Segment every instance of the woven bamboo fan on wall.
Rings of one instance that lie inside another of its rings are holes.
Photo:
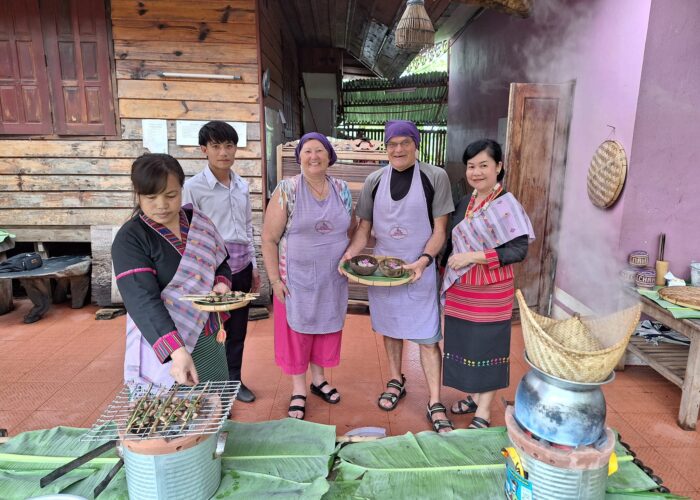
[[[605,140],[598,148],[593,157],[588,171],[587,186],[588,197],[595,206],[602,208],[607,208],[613,205],[621,193],[625,181],[627,170],[627,159],[625,151],[621,143],[613,140]]]

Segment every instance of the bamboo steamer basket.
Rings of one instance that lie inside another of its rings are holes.
[[[540,369],[553,376],[567,380],[584,383],[601,382],[609,376],[624,353],[630,338],[638,323],[641,313],[641,306],[639,305],[599,318],[583,319],[576,317],[561,321],[542,316],[532,311],[527,305],[521,291],[517,290],[516,295],[519,305],[523,335],[527,354],[531,362]]]

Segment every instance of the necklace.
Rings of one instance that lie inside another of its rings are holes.
[[[476,198],[478,194],[476,188],[472,194],[464,217],[469,219],[473,218],[475,212],[480,209],[485,210],[493,199],[494,199],[501,193],[502,189],[501,183],[496,183],[487,197],[480,203],[478,207],[475,207],[476,202]]]
[[[306,178],[304,178],[306,183],[312,190],[312,191],[318,195],[318,198],[322,199],[325,197],[326,185],[326,180],[324,177],[323,184],[320,191]]]

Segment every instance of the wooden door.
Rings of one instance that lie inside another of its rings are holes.
[[[559,85],[547,84],[511,83],[510,92],[505,160],[506,176],[506,188],[520,201],[532,222],[536,239],[530,246],[525,261],[515,266],[516,279],[515,286],[521,289],[529,306],[543,314],[549,314],[557,258],[555,249],[560,217],[570,118],[573,100],[574,82]]]

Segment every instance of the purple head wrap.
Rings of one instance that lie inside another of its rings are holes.
[[[318,140],[324,147],[327,151],[329,156],[329,166],[334,164],[337,160],[337,156],[332,145],[324,135],[317,132],[311,132],[302,136],[297,145],[295,149],[295,157],[298,164],[301,164],[300,157],[300,153],[303,146],[306,141],[310,140]]]
[[[419,132],[416,126],[413,122],[405,120],[392,120],[386,122],[385,129],[385,144],[389,142],[393,137],[400,136],[406,136],[412,138],[417,148],[419,147],[420,139]]]

